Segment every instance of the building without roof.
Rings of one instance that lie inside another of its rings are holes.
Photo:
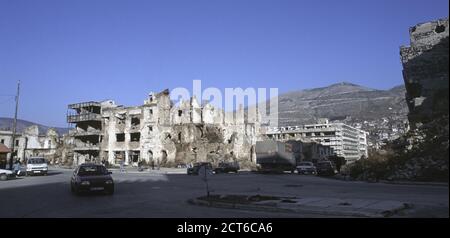
[[[244,168],[254,165],[256,160],[254,145],[260,137],[260,125],[258,119],[246,120],[225,120],[225,112],[207,103],[201,104],[193,97],[189,100],[182,101],[176,105],[170,100],[169,89],[158,93],[151,93],[141,106],[127,107],[116,105],[113,101],[80,103],[68,105],[73,114],[68,114],[67,121],[76,125],[70,133],[74,139],[74,163],[109,161],[108,164],[117,164],[122,161],[129,165],[136,165],[141,162],[170,166],[195,162],[206,161],[216,163],[223,161],[239,161]],[[244,115],[242,108],[236,112]]]
[[[57,151],[61,146],[61,139],[58,133],[53,129],[48,129],[45,134],[39,133],[39,129],[37,125],[33,125],[24,129],[23,132],[16,134],[14,143],[14,150],[16,157],[13,159],[18,159],[22,161],[32,156],[40,156],[44,157],[49,160],[55,160]],[[12,131],[0,131],[0,144],[11,145],[12,141]]]

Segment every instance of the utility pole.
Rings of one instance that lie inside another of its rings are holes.
[[[15,140],[17,125],[17,115],[19,102],[20,84],[20,79],[17,84],[17,91],[15,99],[16,104],[15,107],[15,114],[13,124],[13,128],[11,146],[11,152],[9,164],[10,166],[11,171],[13,166],[13,162],[15,151],[14,153],[15,147]]]

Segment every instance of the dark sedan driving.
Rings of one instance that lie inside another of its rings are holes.
[[[71,179],[71,191],[75,194],[79,194],[85,192],[104,192],[111,195],[114,193],[114,184],[113,180],[111,176],[111,172],[108,171],[105,166],[96,164],[83,164],[78,166],[75,170]]]

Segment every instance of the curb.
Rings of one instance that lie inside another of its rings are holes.
[[[410,181],[397,181],[379,180],[378,182],[365,180],[360,180],[348,179],[344,177],[334,176],[330,176],[332,177],[328,177],[328,178],[341,181],[350,182],[357,182],[376,183],[388,184],[403,185],[414,185],[433,186],[444,186],[448,187],[449,185],[449,183],[441,182],[430,182]]]
[[[380,183],[390,184],[403,185],[415,185],[432,186],[444,186],[448,187],[449,185],[448,183],[434,182],[422,182],[398,181],[391,181],[381,180]]]

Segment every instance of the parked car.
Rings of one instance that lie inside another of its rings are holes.
[[[206,166],[207,169],[212,170],[212,164],[208,162],[200,162],[198,163],[193,163],[195,164],[191,167],[188,167],[187,170],[187,174],[190,175],[197,175],[199,174],[199,170],[202,166]]]
[[[323,176],[332,176],[336,174],[336,170],[334,164],[330,161],[320,161],[319,163],[318,161],[316,168],[317,166],[317,174]]]
[[[232,172],[236,173],[239,171],[240,167],[238,162],[222,162],[218,164],[218,165],[214,170],[214,171],[216,174],[221,173],[227,173]]]
[[[3,181],[7,180],[16,176],[15,175],[11,170],[0,169],[0,180]]]
[[[114,193],[114,182],[111,175],[111,172],[108,171],[104,165],[86,163],[78,166],[75,170],[71,179],[71,191],[76,194],[84,192],[105,192],[111,195]]]
[[[31,157],[26,160],[26,174],[29,175],[33,175],[38,174],[47,175],[48,171],[48,165],[46,160],[42,157]]]
[[[296,168],[298,172],[298,174],[317,174],[317,169],[312,162],[299,162]]]

